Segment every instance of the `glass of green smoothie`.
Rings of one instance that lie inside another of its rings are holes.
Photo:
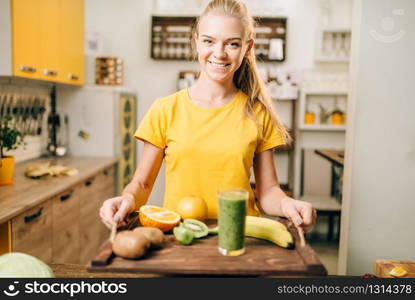
[[[219,211],[218,215],[219,239],[219,251],[222,255],[229,256],[237,256],[242,254],[245,252],[244,243],[245,220],[247,208],[247,203],[249,195],[247,190],[240,188],[228,188],[218,191]]]

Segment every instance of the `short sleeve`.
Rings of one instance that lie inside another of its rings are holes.
[[[134,135],[135,138],[144,141],[148,142],[162,149],[166,146],[166,127],[167,122],[166,118],[166,114],[162,104],[160,100],[156,100],[145,115],[140,124]]]
[[[275,126],[268,111],[263,111],[258,115],[261,126],[262,134],[262,139],[259,139],[255,152],[258,153],[274,148],[281,145],[285,144],[285,139],[282,134]]]

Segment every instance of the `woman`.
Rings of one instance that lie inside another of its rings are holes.
[[[249,190],[248,215],[260,215],[260,208],[266,215],[287,217],[307,232],[315,222],[315,209],[308,203],[290,198],[280,189],[274,165],[273,149],[289,141],[289,136],[273,110],[271,101],[259,74],[253,49],[254,21],[243,3],[233,0],[212,0],[198,19],[193,36],[192,43],[196,51],[201,72],[197,82],[189,88],[155,101],[141,123],[135,134],[136,138],[144,142],[143,152],[132,180],[125,188],[121,196],[106,200],[99,211],[102,221],[109,227],[115,222],[120,226],[125,224],[124,219],[130,212],[146,203],[163,160],[166,159],[166,189],[164,199],[164,207],[174,210],[177,201],[186,196],[196,195],[204,199],[208,207],[208,218],[217,218],[217,208],[216,190],[225,187],[242,187]],[[250,170],[252,166],[254,170],[257,202],[250,186]]]

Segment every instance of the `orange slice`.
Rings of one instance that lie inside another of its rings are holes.
[[[153,227],[158,228],[164,232],[166,232],[172,229],[180,223],[181,218],[179,214],[170,210],[156,206],[150,205],[145,205],[140,207],[139,214],[139,218],[142,226],[149,227]]]
[[[394,267],[389,273],[391,273],[389,274],[395,277],[402,277],[406,275],[407,273],[407,272],[403,267],[397,266],[398,267]]]

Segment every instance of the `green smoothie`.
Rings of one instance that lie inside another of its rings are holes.
[[[244,251],[244,238],[245,222],[248,193],[246,190],[240,189],[231,189],[218,192],[219,206],[218,224],[219,226],[219,252],[224,255],[236,256],[242,254]]]

